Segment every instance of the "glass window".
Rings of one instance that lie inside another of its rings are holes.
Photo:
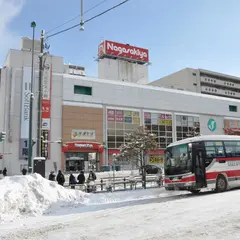
[[[200,126],[199,117],[182,115],[176,115],[176,129],[177,141],[187,138],[197,136],[200,134]]]
[[[115,142],[116,141],[116,137],[114,136],[108,136],[108,141],[111,142]]]
[[[74,85],[74,94],[88,95],[92,95],[92,87],[82,86]]]
[[[107,119],[107,126],[108,132],[107,130],[108,137],[110,137],[111,136],[113,132],[109,131],[113,129],[115,132],[114,136],[116,136],[114,140],[113,138],[108,138],[108,148],[118,148],[123,144],[125,139],[124,137],[126,133],[130,133],[131,132],[135,129],[140,126],[140,115],[138,111],[121,110],[115,109],[107,109],[106,117]]]
[[[225,155],[223,143],[222,141],[208,141],[210,142],[205,142],[206,157],[209,158],[221,157],[225,157]]]
[[[144,120],[145,124],[147,121],[149,124],[144,125],[153,133],[157,135],[157,140],[159,149],[160,148],[166,148],[168,144],[172,143],[172,116],[171,114],[159,113],[145,112],[144,115]],[[147,120],[148,118],[148,122]]]
[[[233,105],[229,105],[229,111],[233,112],[237,112],[237,106]]]
[[[240,141],[224,141],[225,149],[227,158],[228,157],[236,157],[240,156]]]
[[[166,175],[171,174],[180,174],[187,173],[192,171],[192,160],[190,157],[190,151],[188,147],[188,144],[181,144],[183,145],[174,146],[170,148],[167,148],[165,155],[165,161],[166,161],[164,165]]]
[[[107,132],[108,137],[110,135],[111,136],[115,136],[115,130],[111,129],[108,129]]]

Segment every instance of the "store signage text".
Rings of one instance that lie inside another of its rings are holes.
[[[71,135],[72,139],[77,140],[93,140],[97,137],[96,136],[95,130],[80,130],[74,129],[73,128],[72,133]]]
[[[117,57],[122,57],[134,60],[138,60],[142,62],[148,62],[149,58],[148,53],[148,49],[141,48],[128,45],[129,44],[123,44],[115,42],[109,41],[105,41],[99,45],[99,49],[98,49],[100,58],[103,54],[111,55]]]
[[[27,158],[28,154],[27,149],[28,138],[29,130],[29,116],[30,104],[31,84],[31,67],[24,67],[23,70],[22,88],[21,101],[21,124],[20,129],[21,127],[20,134],[19,154],[19,159],[23,160]]]
[[[93,144],[75,144],[75,147],[78,148],[93,148]]]
[[[120,55],[123,53],[124,53],[134,56],[140,56],[141,58],[145,57],[146,58],[148,56],[146,52],[144,52],[137,48],[128,46],[129,47],[122,47],[117,44],[107,42],[107,49],[108,49],[118,52],[119,56]]]

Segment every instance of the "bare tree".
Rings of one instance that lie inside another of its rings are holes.
[[[132,132],[128,134],[125,135],[125,142],[120,148],[120,153],[118,157],[118,159],[124,159],[132,163],[132,162],[137,160],[142,170],[142,175],[143,187],[146,188],[146,169],[145,167],[146,163],[145,158],[146,160],[146,154],[149,152],[158,148],[156,140],[156,135],[147,130],[148,129],[144,126],[140,126]]]

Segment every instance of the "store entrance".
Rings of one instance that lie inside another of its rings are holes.
[[[88,157],[89,153],[81,152],[67,152],[69,153],[65,153],[66,172],[72,171],[74,172],[78,172],[82,170],[85,170],[85,161],[86,163],[88,161]]]
[[[62,161],[64,167],[61,168],[67,172],[71,171],[74,172],[78,172],[82,170],[85,171],[93,170],[95,171],[99,171],[100,167],[100,162],[102,162],[102,154],[104,150],[103,145],[99,144],[100,143],[88,142],[66,142],[63,147],[62,149],[63,155]]]

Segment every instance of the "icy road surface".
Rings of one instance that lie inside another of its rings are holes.
[[[131,192],[134,196],[130,197],[129,193],[99,194],[92,195],[84,205],[72,208],[59,209],[47,216],[43,216],[16,221],[12,223],[4,223],[0,225],[0,239],[7,240],[27,239],[35,240],[46,239],[57,240],[61,239],[72,240],[135,240],[180,239],[178,240],[197,239],[210,239],[235,240],[240,239],[240,190],[232,191],[220,194],[203,194],[193,197],[189,194],[177,195],[171,195],[163,190],[158,189],[162,194],[157,193],[146,196],[146,190]],[[125,196],[125,200],[121,198]]]

